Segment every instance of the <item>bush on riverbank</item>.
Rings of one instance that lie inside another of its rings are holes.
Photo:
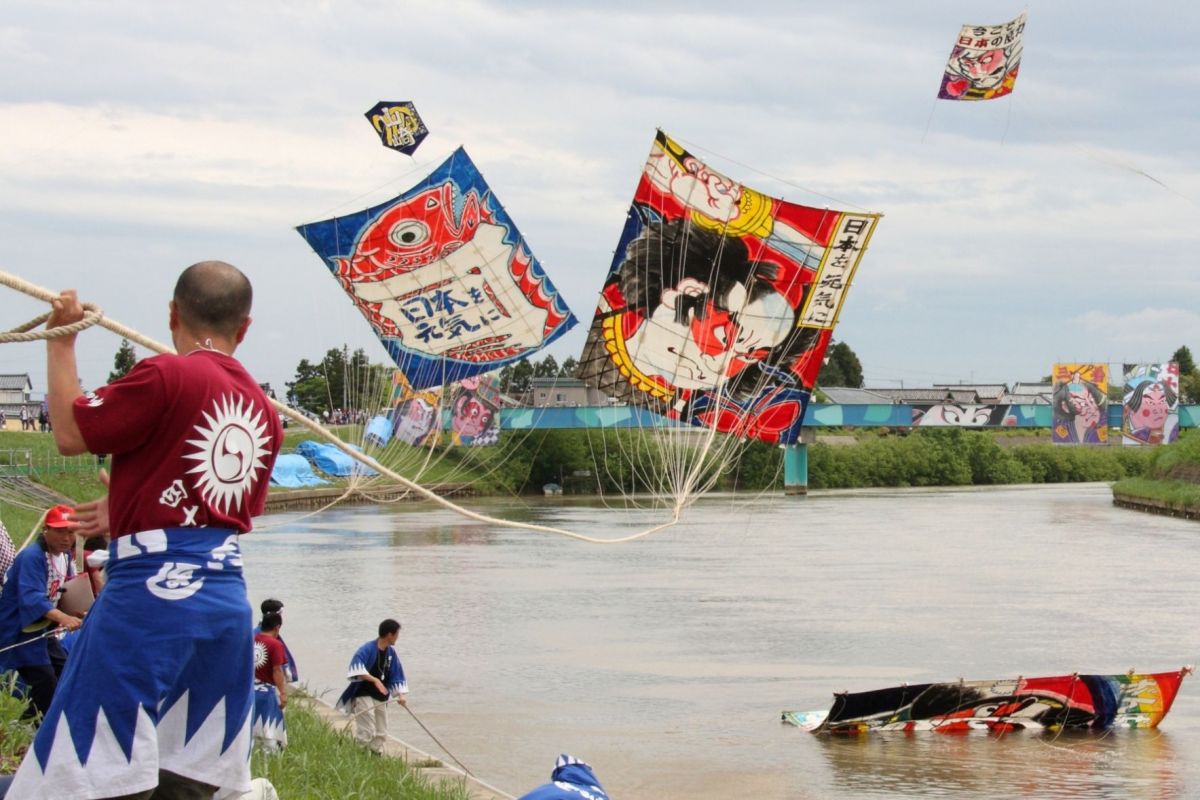
[[[1200,436],[1185,430],[1177,441],[1169,445],[1151,448],[1127,448],[1148,451],[1148,463],[1144,476],[1119,481],[1113,485],[1114,496],[1144,499],[1161,503],[1180,509],[1200,509]]]
[[[930,429],[905,436],[870,437],[853,446],[810,445],[809,450],[809,479],[811,488],[850,488],[1109,481],[1142,474],[1149,463],[1149,454],[1137,448],[1103,447],[1073,447],[1033,444],[1002,448],[990,432],[956,429]]]

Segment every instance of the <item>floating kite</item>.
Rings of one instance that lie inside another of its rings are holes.
[[[592,324],[577,374],[592,386],[623,401],[651,409],[670,418],[768,442],[794,443],[798,437],[804,412],[847,291],[880,215],[811,208],[768,197],[717,173],[660,131],[644,168]]]
[[[499,440],[501,404],[498,391],[493,387],[489,378],[469,378],[463,380],[453,389],[450,404],[450,416],[449,425],[453,444],[468,446],[480,446],[496,444]]]
[[[938,94],[938,98],[952,100],[991,100],[1010,94],[1013,90],[1019,69],[1023,48],[1023,36],[1027,16],[1023,13],[1005,24],[984,26],[964,25],[949,57]]]
[[[1123,443],[1127,445],[1152,445],[1174,442],[1179,436],[1179,368],[1176,362],[1156,364],[1124,364],[1124,385],[1122,435]]]
[[[412,155],[429,133],[411,101],[395,102],[381,101],[364,114],[376,131],[385,147],[407,154]]]
[[[561,336],[577,322],[463,148],[458,149],[418,186],[387,202],[355,214],[301,226],[297,229],[319,256],[374,330],[413,390],[445,385],[490,371],[533,353]]]
[[[1193,671],[1189,666],[1177,671],[1147,674],[1083,675],[906,685],[865,692],[836,694],[830,711],[783,712],[783,721],[816,733],[854,734],[878,731],[962,733],[977,730],[1001,733],[1019,730],[1044,731],[1081,728],[1101,731],[1116,728],[1156,728],[1169,711],[1185,676]]]
[[[1108,364],[1054,364],[1052,371],[1053,382],[1052,403],[1053,422],[1052,433],[1052,444],[1102,444],[1107,442],[1107,404]]]

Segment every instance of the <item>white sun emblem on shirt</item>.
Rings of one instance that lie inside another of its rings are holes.
[[[200,462],[187,473],[197,475],[195,483],[205,501],[224,513],[232,507],[239,510],[244,496],[255,481],[257,471],[266,467],[263,457],[268,455],[267,423],[262,414],[238,395],[228,395],[214,401],[212,413],[203,412],[208,428],[198,423],[194,429],[200,438],[188,440],[187,444],[195,446],[197,450],[183,457]]]
[[[260,641],[254,641],[254,665],[256,669],[263,666],[267,663],[267,649],[264,643]]]

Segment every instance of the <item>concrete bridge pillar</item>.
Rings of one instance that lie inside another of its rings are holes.
[[[785,495],[806,495],[808,490],[808,459],[807,444],[815,442],[815,431],[811,428],[803,428],[798,443],[783,446],[784,460],[784,487]]]

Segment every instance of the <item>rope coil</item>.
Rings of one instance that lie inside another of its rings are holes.
[[[49,311],[6,332],[0,333],[0,343],[25,342],[44,340],[75,334],[85,329],[100,323],[103,317],[103,311],[97,304],[83,302],[82,306],[86,313],[80,321],[66,325],[38,331],[32,330],[47,321],[51,315]]]

